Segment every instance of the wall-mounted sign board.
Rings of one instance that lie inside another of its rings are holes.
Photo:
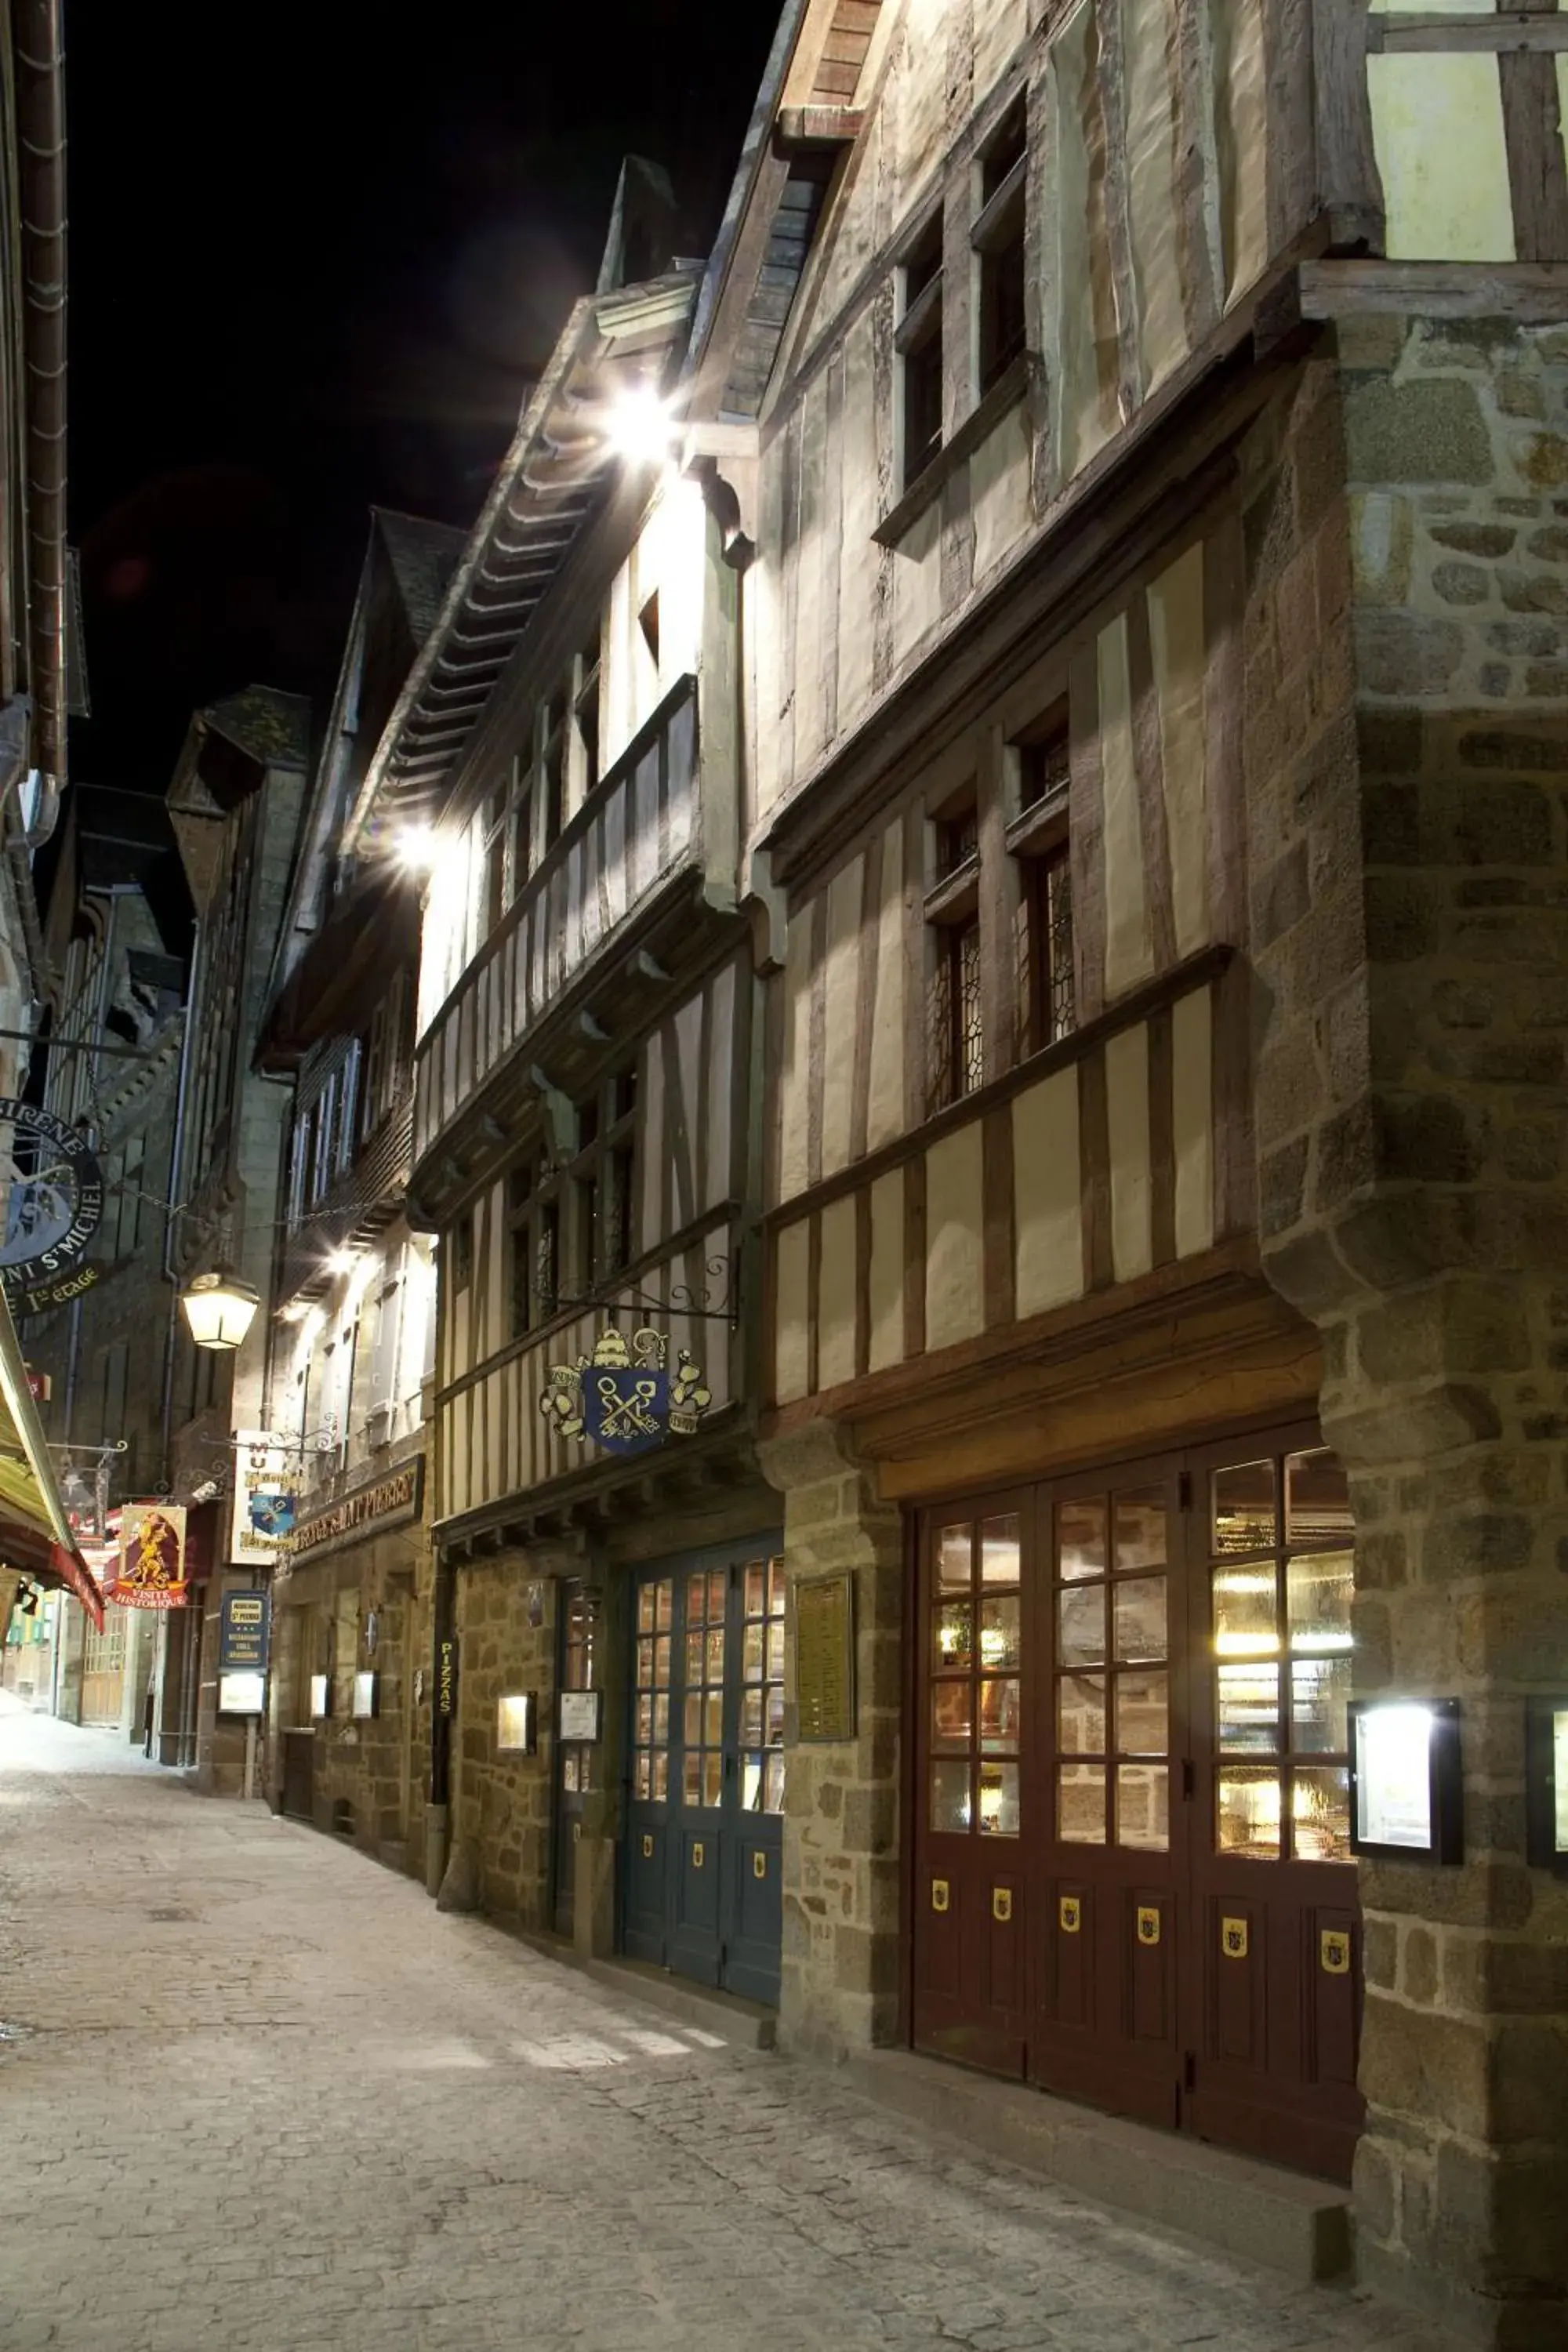
[[[1531,1864],[1568,1876],[1568,1694],[1531,1696],[1526,1700],[1526,1815],[1527,1859]]]
[[[1383,1858],[1455,1864],[1462,1859],[1463,1830],[1458,1700],[1398,1697],[1350,1704],[1352,1851]]]
[[[843,1742],[856,1737],[856,1702],[854,1667],[853,1578],[847,1570],[797,1580],[793,1588],[797,1738],[802,1742]]]
[[[563,1690],[559,1695],[559,1736],[562,1740],[596,1742],[602,1738],[603,1693],[599,1691]]]

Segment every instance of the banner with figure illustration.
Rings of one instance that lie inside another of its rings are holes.
[[[189,1586],[185,1573],[186,1513],[184,1507],[157,1501],[125,1505],[121,1513],[118,1570],[105,1588],[105,1597],[120,1606],[153,1610],[170,1610],[188,1604]]]

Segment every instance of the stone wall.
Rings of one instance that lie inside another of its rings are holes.
[[[1248,565],[1245,726],[1258,1015],[1257,1130],[1267,1271],[1322,1330],[1324,1431],[1349,1465],[1357,1524],[1356,1688],[1461,1698],[1466,1853],[1462,1866],[1363,1865],[1366,1998],[1362,2080],[1369,2112],[1356,2169],[1359,2260],[1368,2279],[1432,2304],[1480,2341],[1532,2352],[1568,2334],[1568,1888],[1523,1861],[1523,1694],[1562,1682],[1568,1655],[1568,333],[1381,317],[1345,327],[1252,438],[1245,458]]]
[[[552,1926],[552,1804],[557,1643],[557,1584],[525,1555],[501,1553],[458,1570],[455,1613],[459,1651],[459,1694],[452,1761],[452,1839],[472,1864],[478,1907],[504,1924],[536,1933]],[[534,1692],[538,1709],[538,1749],[532,1757],[500,1752],[498,1746],[499,1705],[502,1696]]]
[[[900,1816],[904,1529],[900,1513],[878,1500],[871,1475],[856,1462],[837,1428],[824,1420],[758,1448],[763,1473],[784,1496],[784,1558],[792,1587],[800,1578],[847,1568],[854,1576],[858,1710],[856,1739],[840,1745],[800,1745],[791,1643],[785,1695],[786,1801],[784,1843],[781,2043],[830,2058],[897,2039],[900,1983]]]

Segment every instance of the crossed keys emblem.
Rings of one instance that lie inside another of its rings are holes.
[[[600,1402],[597,1434],[601,1443],[658,1437],[660,1426],[651,1408],[657,1404],[659,1383],[656,1377],[637,1380],[630,1394],[622,1393],[613,1374],[601,1374],[595,1383]]]
[[[634,1454],[657,1444],[668,1436],[694,1434],[713,1399],[700,1369],[685,1350],[679,1350],[674,1372],[668,1370],[668,1342],[665,1335],[645,1326],[626,1334],[612,1325],[599,1334],[592,1358],[583,1354],[574,1362],[551,1366],[540,1409],[549,1426],[564,1439],[588,1438],[611,1454]]]

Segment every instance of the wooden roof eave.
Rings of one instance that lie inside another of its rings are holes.
[[[690,273],[678,271],[646,284],[584,298],[575,305],[548,367],[530,401],[429,637],[414,665],[374,751],[342,834],[342,855],[360,848],[379,803],[411,769],[429,766],[428,753],[409,757],[416,739],[414,721],[437,677],[494,687],[554,584],[596,503],[608,470],[608,457],[590,470],[583,452],[589,446],[579,426],[584,404],[574,394],[574,382],[657,347],[671,351],[686,327],[698,288]],[[500,604],[510,584],[497,562],[538,562],[526,594]],[[431,816],[443,781],[427,775],[421,787],[420,816]],[[455,769],[483,714],[483,702],[449,756]],[[505,626],[485,627],[505,613]]]

